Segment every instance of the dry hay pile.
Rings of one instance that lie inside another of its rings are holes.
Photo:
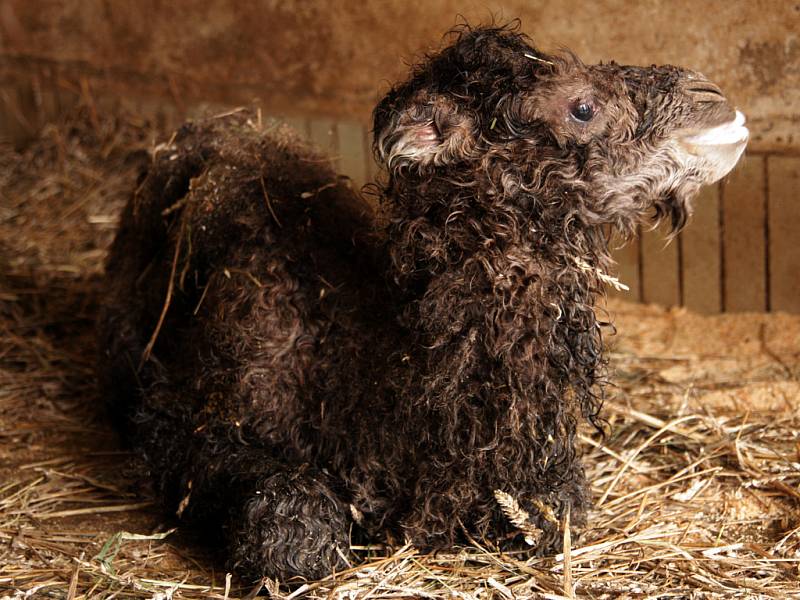
[[[92,322],[97,302],[97,279],[118,211],[134,181],[137,166],[154,142],[148,123],[121,117],[114,119],[82,119],[46,128],[38,140],[21,154],[5,147],[0,153],[0,598],[243,598],[266,592],[279,598],[629,598],[800,598],[800,317],[781,315],[733,315],[705,318],[684,311],[611,303],[619,333],[611,347],[616,381],[605,410],[611,431],[605,441],[588,429],[581,435],[597,504],[588,528],[565,555],[541,559],[497,552],[479,540],[455,554],[419,555],[414,548],[354,547],[363,562],[323,581],[280,587],[273,581],[241,582],[219,570],[224,563],[158,511],[135,464],[111,432],[94,388]]]

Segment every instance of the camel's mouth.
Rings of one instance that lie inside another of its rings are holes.
[[[749,137],[749,130],[744,126],[745,122],[745,117],[742,112],[736,111],[734,119],[724,124],[700,131],[699,133],[693,133],[682,138],[682,143],[691,152],[696,149],[701,151],[692,153],[700,153],[709,146],[713,147],[742,144],[746,143]]]
[[[749,130],[744,126],[745,118],[741,111],[736,111],[734,119],[726,123],[699,131],[695,130],[686,133],[677,140],[686,164],[698,169],[704,176],[704,183],[709,184],[719,180],[727,174],[736,165],[744,150],[749,137]]]

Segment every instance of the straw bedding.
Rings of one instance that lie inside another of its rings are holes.
[[[224,561],[159,512],[135,460],[124,451],[104,415],[94,379],[93,321],[98,305],[98,274],[120,210],[158,133],[144,120],[128,116],[96,119],[79,114],[66,123],[47,127],[25,151],[0,148],[0,598],[241,598],[263,593],[290,598],[783,598],[800,596],[800,316],[755,314],[702,317],[686,311],[611,302],[608,307],[619,330],[611,349],[615,385],[604,410],[610,424],[605,440],[589,428],[581,433],[582,446],[596,504],[580,540],[562,555],[540,558],[498,552],[480,539],[456,554],[421,555],[411,546],[353,548],[364,561],[319,582],[238,581],[221,570]],[[513,498],[504,500],[513,523]]]

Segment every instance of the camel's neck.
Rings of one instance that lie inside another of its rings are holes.
[[[563,286],[566,274],[567,286],[590,287],[595,286],[597,269],[606,269],[609,262],[605,237],[599,227],[582,224],[575,211],[570,213],[571,197],[559,198],[559,203],[548,203],[530,197],[517,203],[473,192],[467,195],[460,188],[436,197],[436,201],[405,194],[404,201],[388,219],[388,253],[391,258],[390,275],[413,293],[431,295],[442,280],[457,283],[459,275],[468,286],[467,299],[481,295],[485,302],[497,301],[507,305],[507,295],[526,290],[532,285],[546,285],[549,279],[558,278],[554,286]],[[549,291],[562,296],[563,289]]]
[[[546,394],[561,395],[575,380],[582,389],[578,394],[588,394],[595,379],[595,369],[600,361],[600,338],[592,305],[599,290],[596,265],[603,260],[605,248],[599,231],[539,218],[525,218],[519,210],[494,208],[478,201],[432,212],[413,219],[398,219],[390,229],[390,252],[395,276],[405,288],[409,302],[405,317],[415,345],[410,354],[422,357],[418,372],[431,374],[422,378],[422,395],[433,405],[458,404],[461,398],[506,395],[509,399]],[[539,390],[545,381],[552,389]]]

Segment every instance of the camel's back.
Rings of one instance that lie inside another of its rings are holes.
[[[156,148],[152,163],[125,210],[107,263],[106,296],[98,324],[102,354],[99,374],[112,410],[124,425],[165,412],[190,428],[229,425],[268,443],[304,440],[319,401],[314,389],[340,381],[329,373],[350,369],[351,375],[361,369],[367,340],[381,321],[386,287],[380,274],[381,248],[369,205],[327,166],[325,159],[308,148],[286,127],[261,128],[252,115],[244,112],[185,125],[170,142]]]

